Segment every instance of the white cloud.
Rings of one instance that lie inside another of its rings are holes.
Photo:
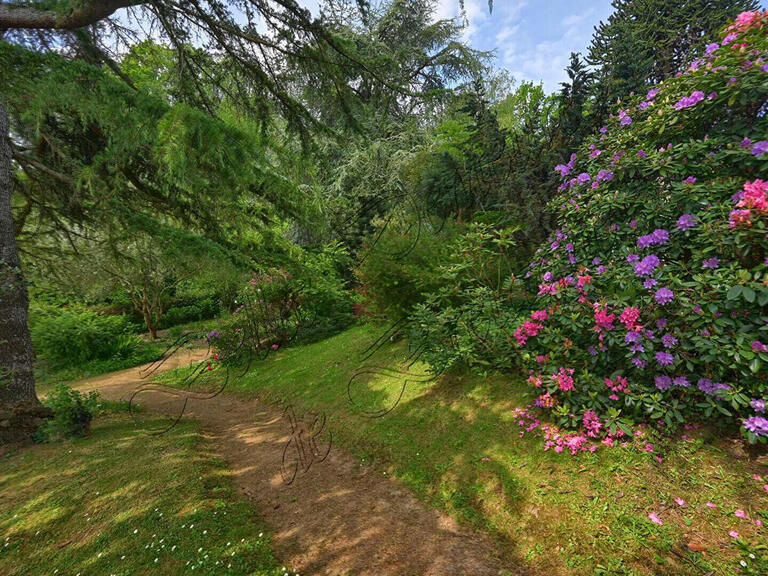
[[[502,28],[496,35],[496,41],[500,45],[498,66],[508,68],[515,78],[526,80],[542,81],[547,92],[559,90],[559,83],[566,80],[565,68],[568,64],[571,52],[584,52],[590,41],[593,25],[598,19],[597,11],[592,7],[582,12],[568,15],[552,25],[553,29],[559,31],[559,38],[552,40],[543,40],[533,43],[527,42],[527,35],[523,38],[518,37],[519,27]]]

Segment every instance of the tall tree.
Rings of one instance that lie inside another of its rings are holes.
[[[9,126],[6,104],[0,94],[0,445],[26,439],[35,431],[45,413],[35,394],[33,368],[34,354],[27,321],[28,299],[27,289],[21,271],[21,265],[16,244],[14,225],[11,210],[11,198],[13,183],[10,145],[7,137]]]
[[[614,10],[608,20],[599,24],[595,30],[587,59],[590,64],[599,68],[602,97],[608,99],[612,103],[675,74],[729,21],[742,11],[759,9],[758,0],[684,0],[673,2],[666,0],[613,0],[612,5]]]
[[[19,0],[0,4],[0,35],[6,40],[42,51],[76,57],[86,52],[90,60],[100,62],[130,86],[117,61],[123,48],[147,37],[160,38],[174,48],[182,89],[178,99],[215,116],[222,100],[238,104],[242,110],[265,123],[277,110],[287,126],[307,142],[313,132],[329,130],[293,95],[285,70],[299,70],[315,76],[317,89],[336,95],[341,100],[355,97],[355,87],[346,82],[347,67],[351,65],[395,91],[398,84],[358,52],[353,44],[346,43],[293,0],[103,0]],[[3,383],[0,398],[0,443],[29,436],[39,420],[39,403],[34,392],[33,355],[26,323],[28,302],[14,231],[11,200],[14,170],[10,160],[43,178],[57,179],[86,217],[91,204],[79,202],[81,193],[93,192],[90,178],[76,180],[41,161],[33,147],[12,151],[4,102],[7,88],[4,82],[0,99],[3,107],[0,128],[0,260],[3,284],[0,294],[0,356]],[[98,130],[98,117],[86,114],[69,123],[60,113],[42,117],[54,131],[61,120],[87,159],[103,160],[98,154],[106,139]],[[146,198],[176,199],[173,187],[153,186],[150,172],[132,171],[128,157],[117,172],[129,183],[122,191],[136,190]],[[180,216],[195,214],[197,194],[190,194],[188,207],[176,202],[157,204],[156,211],[168,210]],[[175,154],[169,173],[184,180],[186,168],[194,168],[195,155],[187,163],[185,154]],[[192,139],[199,145],[205,142],[205,132],[181,130],[172,146],[182,146]],[[92,197],[96,204],[107,207],[118,205],[106,195]],[[112,176],[110,166],[104,165],[104,172],[87,176]],[[44,145],[52,160],[58,161],[57,152]],[[182,108],[176,122],[183,123],[184,112]],[[111,97],[115,91],[108,91],[96,96]],[[17,75],[23,70],[3,70]],[[210,53],[218,55],[214,60],[205,56]],[[119,9],[129,10],[116,18]],[[223,64],[228,73],[219,74]],[[258,202],[248,208],[259,210]]]

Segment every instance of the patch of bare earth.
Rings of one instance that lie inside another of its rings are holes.
[[[255,400],[246,401],[224,395],[205,400],[189,399],[185,415],[198,419],[215,438],[221,453],[227,460],[236,486],[252,501],[273,530],[273,547],[276,555],[291,570],[308,575],[373,575],[478,576],[522,573],[502,560],[498,547],[489,536],[462,528],[450,517],[428,508],[406,489],[373,467],[361,467],[358,460],[334,445],[325,461],[314,463],[306,473],[299,471],[293,483],[287,486],[281,474],[284,449],[292,434],[291,426],[280,410]],[[109,400],[128,399],[141,381],[137,368],[79,382],[75,387],[84,390],[96,389]],[[179,412],[180,400],[159,391],[138,396],[136,402],[147,410],[175,415]],[[174,356],[162,368],[169,369],[203,359],[203,351],[187,351]],[[293,447],[289,447],[288,462],[292,463]]]

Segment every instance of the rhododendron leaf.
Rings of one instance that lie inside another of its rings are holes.
[[[750,362],[749,366],[750,370],[754,373],[758,372],[760,368],[760,360],[759,358],[755,358]]]
[[[750,303],[753,303],[755,300],[755,295],[756,297],[755,291],[748,287],[742,287],[742,295],[745,300]]]
[[[742,292],[742,286],[736,285],[737,286],[732,286],[728,291],[726,296],[728,300],[734,300],[739,297]]]
[[[768,304],[768,291],[761,291],[758,297],[758,304],[761,306]]]

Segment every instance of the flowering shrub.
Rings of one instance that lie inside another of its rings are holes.
[[[768,118],[768,12],[743,13],[688,71],[664,82],[626,104],[568,163],[555,167],[563,179],[555,205],[562,226],[536,256],[527,277],[537,288],[537,311],[518,325],[514,335],[520,356],[530,371],[529,382],[540,390],[539,405],[552,411],[560,426],[584,429],[583,435],[629,433],[638,422],[660,422],[673,427],[693,419],[737,425],[751,442],[768,438],[766,366],[768,362]],[[581,441],[568,439],[569,450]]]
[[[213,330],[207,335],[207,340],[222,356],[222,360],[235,360],[254,353],[267,353],[271,350],[277,350],[293,338],[297,332],[308,320],[306,311],[302,309],[303,296],[299,284],[293,280],[291,274],[282,269],[274,269],[263,272],[254,272],[248,283],[240,293],[236,302],[238,305],[231,318],[220,330]]]

